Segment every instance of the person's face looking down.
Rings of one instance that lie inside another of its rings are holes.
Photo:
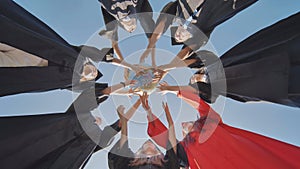
[[[192,37],[192,35],[188,30],[183,27],[183,25],[179,25],[181,26],[178,26],[178,28],[175,33],[175,37],[174,37],[177,43],[178,42],[184,42],[190,38]]]
[[[131,33],[135,30],[137,26],[137,22],[135,17],[131,17],[127,16],[121,19],[120,20],[121,25],[123,26],[126,31]]]
[[[183,122],[181,123],[182,127],[182,131],[183,137],[187,137],[186,136],[190,131],[191,133],[192,127],[193,129],[194,122]]]
[[[192,84],[199,82],[203,82],[203,81],[205,77],[205,75],[203,74],[195,74],[191,77],[190,82]]]
[[[96,78],[98,74],[97,68],[93,65],[89,64],[85,64],[83,68],[83,71],[81,75],[81,81],[87,81],[92,80]]]
[[[149,140],[147,141],[142,145],[142,149],[141,153],[144,153],[142,154],[152,156],[160,154],[160,152],[157,148],[155,144]]]

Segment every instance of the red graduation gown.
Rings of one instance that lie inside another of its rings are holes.
[[[179,95],[180,97],[184,97],[198,102],[199,104],[198,110],[202,118],[198,120],[206,120],[203,117],[207,117],[207,121],[211,121],[203,126],[201,132],[192,131],[189,135],[195,139],[195,142],[187,142],[187,138],[180,142],[184,147],[188,158],[189,164],[191,169],[217,169],[221,168],[240,169],[240,168],[247,169],[260,168],[264,169],[269,168],[275,169],[290,168],[300,168],[300,164],[298,160],[300,157],[300,148],[280,141],[257,134],[240,129],[229,126],[223,123],[220,116],[206,103],[195,94],[189,92],[181,91]],[[165,147],[165,139],[167,139],[167,128],[156,118],[153,122],[149,122],[148,129],[148,134],[161,146]],[[211,135],[204,143],[201,138]]]

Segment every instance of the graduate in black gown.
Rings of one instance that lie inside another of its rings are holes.
[[[174,29],[171,29],[172,39],[173,37],[172,44],[174,40],[178,43],[184,44],[182,49],[177,55],[177,59],[183,59],[187,57],[192,51],[195,51],[205,44],[208,40],[212,31],[219,25],[231,18],[237,14],[241,11],[250,6],[258,0],[255,0],[188,0],[175,0],[177,1],[170,2],[164,6],[158,19],[157,18],[156,26],[148,44],[147,49],[142,55],[139,62],[144,62],[145,58],[149,55],[149,49],[153,48],[158,40],[168,29],[174,22],[178,22],[179,26]]]
[[[110,39],[115,52],[119,59],[123,61],[124,58],[118,45],[118,39],[119,41],[118,32],[118,28],[119,26],[129,33],[131,33],[136,30],[138,19],[145,33],[147,38],[150,39],[150,38],[155,26],[155,23],[153,19],[153,11],[151,6],[148,0],[138,0],[134,1],[130,0],[120,0],[116,1],[106,0],[98,0],[101,4],[101,9],[103,17],[105,24],[106,30],[100,31],[99,35],[104,36]]]
[[[209,51],[198,51],[197,54],[204,62],[194,63],[201,65],[205,65],[205,67],[198,71],[191,79],[190,86],[181,86],[183,90],[189,89],[199,94],[201,98],[210,103],[215,101],[219,94],[229,97],[235,100],[243,102],[252,101],[267,101],[295,107],[300,107],[300,82],[299,78],[300,68],[300,59],[299,55],[300,51],[300,13],[297,13],[272,25],[261,30],[246,39],[228,51],[220,57],[222,68],[219,67],[218,58],[215,54]],[[227,91],[222,90],[218,92],[218,89],[212,90],[211,86],[216,85],[225,80],[227,87]],[[161,90],[170,90],[177,91],[181,88],[164,84]]]
[[[5,58],[12,60],[10,65],[3,65],[0,62],[0,84],[1,88],[0,92],[0,96],[4,96],[21,93],[46,91],[56,89],[62,89],[69,88],[80,83],[83,90],[89,82],[99,79],[102,75],[92,63],[92,62],[107,61],[107,56],[112,54],[112,49],[108,48],[103,48],[101,51],[96,48],[88,46],[73,46],[68,43],[48,26],[37,18],[11,0],[4,0],[0,2],[0,30],[1,34],[0,41],[0,51],[1,61]],[[32,62],[37,60],[41,62],[37,64],[32,64]],[[31,60],[29,64],[22,63],[26,60]],[[21,63],[13,63],[17,61]]]
[[[9,117],[0,117],[0,149],[1,153],[0,158],[1,168],[7,168],[11,169],[18,168],[48,168],[55,169],[68,168],[77,169],[86,163],[93,153],[106,147],[111,143],[111,139],[121,130],[121,125],[118,120],[110,126],[105,127],[103,131],[95,124],[95,119],[90,112],[107,99],[108,92],[112,92],[124,86],[120,83],[110,87],[105,84],[96,83],[95,86],[82,92],[67,110],[66,112],[41,115],[36,115]],[[128,113],[128,119],[132,116],[136,108],[132,108],[130,113]],[[137,107],[140,105],[139,99],[133,106]]]
[[[108,163],[110,169],[150,169],[148,168],[157,169],[179,169],[180,165],[179,160],[177,154],[177,144],[175,134],[174,125],[170,113],[166,104],[164,104],[164,108],[166,112],[166,114],[170,129],[168,133],[167,148],[166,154],[164,155],[151,140],[145,141],[143,145],[134,153],[129,146],[128,132],[127,125],[129,119],[127,115],[128,113],[125,114],[124,111],[125,108],[121,105],[118,109],[118,114],[120,118],[120,122],[122,125],[121,133],[121,137],[117,143],[113,146],[108,155]],[[141,99],[142,104],[145,109],[149,110],[150,108],[146,100],[142,98]]]
[[[0,143],[1,154],[0,161],[2,168],[79,168],[88,157],[93,152],[97,145],[94,141],[99,140],[102,132],[100,128],[94,123],[95,120],[90,111],[97,107],[100,102],[104,101],[107,97],[97,98],[103,94],[99,93],[95,93],[95,89],[91,89],[83,92],[73,103],[67,110],[66,112],[41,115],[35,115],[11,117],[0,117],[1,134]],[[88,129],[88,133],[94,137],[92,141],[82,128]],[[118,130],[119,130],[116,124],[111,126]],[[85,122],[80,125],[79,119]],[[103,87],[106,84],[102,84]]]

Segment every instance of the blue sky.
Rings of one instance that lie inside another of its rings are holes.
[[[75,45],[86,44],[95,44],[96,48],[109,47],[110,42],[97,36],[97,32],[102,29],[104,25],[98,1],[66,0],[62,1],[56,0],[27,0],[25,1],[17,0],[15,1],[39,18],[51,27],[70,43]],[[229,125],[248,130],[292,144],[300,146],[300,136],[299,132],[300,126],[298,119],[300,119],[300,109],[269,103],[241,103],[228,99],[221,98],[218,105],[214,105],[219,113],[222,114],[223,121]],[[261,29],[290,15],[300,11],[300,2],[292,0],[279,1],[265,0],[261,0],[250,7],[216,28],[211,37],[211,43],[220,55],[250,35]],[[72,102],[73,97],[71,92],[58,90],[44,93],[26,94],[4,97],[0,98],[1,116],[16,115],[37,114],[55,112],[64,112]],[[153,110],[156,114],[161,115],[162,111],[160,104],[161,99],[167,101],[170,105],[172,113],[178,123],[182,120],[191,120],[196,118],[196,112],[191,108],[175,96],[170,94],[162,97],[154,93],[150,99]],[[127,60],[133,63],[137,63],[137,58],[142,49],[146,47],[147,41],[141,30],[138,29],[135,36],[124,40],[120,42],[120,47]],[[104,125],[109,124],[117,119],[115,108],[119,103],[123,103],[127,107],[137,99],[135,98],[129,101],[128,97],[119,96],[117,97],[111,97],[103,104],[94,113],[101,116],[104,120]],[[133,119],[135,123],[130,124],[129,135],[136,139],[131,142],[140,144],[146,136],[145,131],[146,124],[144,123],[145,117],[144,111],[139,111]],[[157,44],[158,51],[157,56],[157,63],[166,63],[179,51],[179,47],[174,47],[170,46],[169,37],[163,37]],[[122,77],[122,70],[113,65],[103,64],[99,64],[99,69],[105,75],[99,81],[111,84],[118,83]],[[186,84],[188,79],[188,75],[192,73],[189,70],[183,69],[173,71],[164,79],[172,83]],[[106,164],[106,150],[95,154],[89,163],[86,168],[105,168]],[[153,8],[154,12],[159,12],[164,5],[170,1],[158,1],[154,0],[150,2]],[[125,37],[131,35],[120,31]],[[161,119],[165,121],[164,114]],[[93,43],[95,38],[98,43]],[[175,130],[180,131],[178,126]],[[180,132],[178,132],[178,137],[180,138]],[[137,146],[132,145],[136,150]]]

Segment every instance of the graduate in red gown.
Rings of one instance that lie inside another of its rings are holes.
[[[226,168],[235,169],[270,168],[274,169],[291,168],[300,168],[300,164],[298,160],[300,157],[300,148],[283,142],[260,135],[240,129],[232,127],[223,123],[221,117],[204,101],[196,94],[185,91],[179,91],[178,96],[185,100],[197,110],[201,116],[201,118],[194,122],[194,125],[186,136],[179,144],[183,145],[187,155],[190,168],[193,169],[205,169]],[[151,117],[155,120],[149,122],[148,129],[148,134],[161,146],[166,147],[165,142],[167,132],[167,128],[161,122],[157,117]]]

